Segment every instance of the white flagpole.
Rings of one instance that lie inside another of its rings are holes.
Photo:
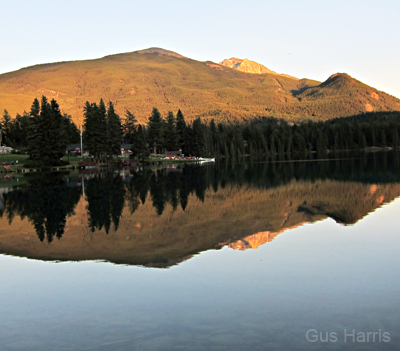
[[[83,157],[83,153],[82,146],[83,146],[82,141],[82,126],[80,126],[80,144],[81,158]]]

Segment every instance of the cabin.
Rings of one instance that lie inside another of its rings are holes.
[[[81,149],[80,151],[81,146],[80,142],[79,144],[69,144],[66,149],[66,154],[73,155],[77,155],[77,156],[81,155]],[[83,148],[82,153],[86,153],[86,145],[84,144],[83,143],[82,148]]]
[[[132,153],[131,150],[132,144],[122,144],[121,147],[121,153],[122,157],[124,155],[130,155]]]
[[[166,154],[165,154],[168,159],[179,158],[183,157],[182,150],[178,150],[180,151],[166,151]]]

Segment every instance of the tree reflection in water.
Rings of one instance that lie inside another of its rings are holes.
[[[4,209],[10,224],[15,216],[19,215],[22,219],[27,217],[33,225],[40,240],[42,241],[46,238],[49,243],[52,242],[54,237],[61,238],[64,232],[67,216],[73,214],[75,208],[80,198],[81,194],[80,188],[74,187],[69,187],[62,174],[56,173],[52,173],[44,175],[35,175],[29,178],[27,185],[16,189],[4,195],[5,209]]]
[[[87,202],[88,225],[92,232],[103,229],[108,234],[112,225],[117,232],[125,205],[131,214],[138,210],[147,200],[151,201],[157,215],[161,216],[168,204],[175,211],[180,206],[184,212],[192,195],[204,203],[206,192],[211,190],[215,193],[228,186],[233,187],[264,190],[277,188],[294,180],[299,181],[334,180],[344,182],[350,181],[368,184],[385,183],[394,183],[400,181],[398,154],[385,153],[381,154],[376,153],[349,160],[332,160],[320,162],[269,162],[252,159],[234,163],[224,160],[216,164],[203,166],[192,164],[175,168],[153,170],[147,169],[132,171],[123,177],[113,172],[104,172],[96,175],[85,181],[85,198]],[[52,241],[54,237],[61,238],[64,232],[67,216],[72,215],[82,193],[82,178],[73,183],[67,175],[52,173],[52,174],[28,176],[28,185],[15,188],[3,195],[4,208],[0,212],[0,216],[6,216],[10,224],[17,214],[22,218],[27,217],[33,225],[40,240]],[[303,211],[316,213],[322,211],[305,203],[298,208],[299,212]],[[316,200],[321,196],[320,190],[314,188],[307,194]],[[351,219],[344,215],[336,219],[346,223],[353,223],[357,216]]]

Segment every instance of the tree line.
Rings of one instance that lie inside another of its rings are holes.
[[[90,155],[99,160],[107,161],[121,153],[121,143],[131,144],[132,157],[141,160],[148,158],[151,152],[155,154],[162,154],[166,151],[182,151],[185,155],[210,157],[221,156],[235,158],[239,158],[245,155],[266,155],[272,159],[284,159],[301,158],[313,153],[320,158],[325,158],[327,154],[345,150],[364,150],[369,147],[390,148],[397,149],[400,145],[400,112],[387,112],[369,113],[346,118],[339,118],[323,122],[308,121],[298,124],[289,123],[284,120],[271,117],[255,118],[238,123],[217,123],[213,120],[206,122],[198,118],[187,124],[181,109],[175,114],[170,110],[164,119],[157,108],[153,108],[146,125],[139,124],[135,116],[127,109],[123,119],[116,113],[112,101],[107,104],[101,99],[99,103],[86,102],[84,110],[83,140]],[[59,104],[53,99],[50,103],[44,95],[40,102],[35,99],[29,112],[12,119],[5,109],[1,123],[3,142],[29,154],[31,161],[51,165],[57,164],[65,152],[67,144],[79,142],[79,130],[68,115],[61,114]]]
[[[164,120],[159,112],[155,107],[146,127],[140,127],[145,140],[154,153],[162,153],[166,150],[182,150],[185,155],[202,156],[222,156],[236,158],[246,155],[266,155],[273,159],[290,159],[298,157],[305,157],[310,154],[315,154],[318,158],[326,157],[328,153],[333,153],[341,151],[356,151],[365,150],[370,147],[399,149],[400,143],[399,135],[400,127],[400,112],[389,112],[369,113],[347,118],[339,118],[323,122],[306,121],[300,124],[291,124],[282,119],[278,119],[270,117],[257,118],[240,123],[222,124],[212,120],[208,123],[204,123],[200,118],[195,119],[191,124],[187,124],[180,109],[175,117],[171,111]],[[135,137],[128,140],[135,144]]]

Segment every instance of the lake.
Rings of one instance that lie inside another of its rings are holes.
[[[376,153],[334,160],[286,162],[271,162],[256,160],[179,165],[128,170],[59,174],[36,174],[4,179],[0,183],[0,267],[2,280],[0,310],[0,350],[278,350],[398,350],[400,346],[400,283],[398,269],[400,265],[400,176],[399,155]]]

